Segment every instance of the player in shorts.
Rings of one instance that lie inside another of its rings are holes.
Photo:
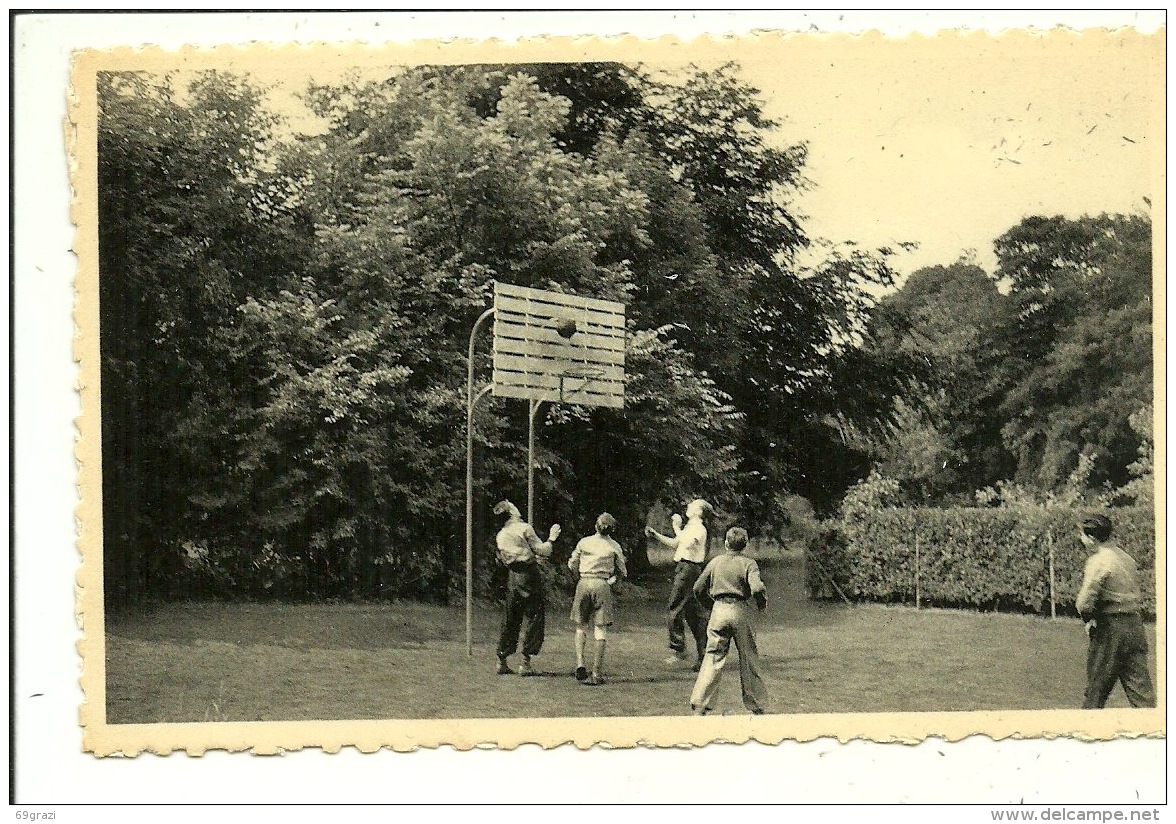
[[[603,660],[609,626],[613,623],[613,599],[611,587],[618,579],[628,575],[621,546],[611,536],[616,526],[615,518],[606,511],[596,519],[595,534],[579,540],[569,560],[568,568],[579,576],[571,612],[571,620],[576,624],[575,641],[577,664],[575,674],[578,681],[587,686],[603,685]],[[585,647],[590,624],[595,638],[595,653],[590,677],[585,666]]]

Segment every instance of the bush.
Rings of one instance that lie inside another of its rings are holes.
[[[868,601],[913,603],[917,598],[926,605],[1048,613],[1050,609],[1049,555],[1052,547],[1054,562],[1053,600],[1059,613],[1072,614],[1088,554],[1079,537],[1078,523],[1093,510],[1028,507],[992,509],[966,508],[942,509],[905,508],[853,513],[852,517],[826,523],[824,529],[809,542],[806,571],[810,596],[830,596],[822,570],[847,597]],[[1140,569],[1146,615],[1156,615],[1154,511],[1150,508],[1124,508],[1106,511],[1114,525],[1114,540],[1135,559]]]

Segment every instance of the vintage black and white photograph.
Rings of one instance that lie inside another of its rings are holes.
[[[920,737],[982,731],[1028,735],[1163,733],[1163,522],[1157,519],[1157,415],[1162,415],[1162,294],[1164,38],[1130,30],[900,38],[770,35],[671,43],[544,40],[512,47],[457,42],[433,48],[292,47],[90,52],[76,58],[72,94],[78,225],[93,239],[78,246],[83,411],[82,610],[86,620],[86,747],[96,753],[282,741],[291,722],[380,722],[361,735],[374,746],[565,740],[618,743],[803,738],[824,734]]]

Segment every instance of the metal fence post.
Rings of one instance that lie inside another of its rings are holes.
[[[919,537],[917,531],[914,538],[915,554],[915,581],[916,609],[921,609],[921,562]]]
[[[1055,568],[1055,556],[1052,529],[1048,529],[1046,538],[1048,551],[1048,564],[1050,607],[1051,619],[1056,619],[1056,591]]]

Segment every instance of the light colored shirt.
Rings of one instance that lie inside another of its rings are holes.
[[[531,525],[521,520],[515,520],[507,523],[497,534],[496,541],[499,559],[503,564],[508,566],[514,563],[535,561],[537,557],[548,558],[552,555],[552,547],[550,543],[541,542]]]
[[[594,534],[581,539],[577,544],[568,562],[568,568],[574,572],[578,569],[580,577],[591,577],[607,579],[615,575],[625,577],[627,572],[622,549],[618,543],[610,537],[598,534]]]
[[[748,599],[755,593],[764,593],[766,589],[761,577],[757,562],[741,553],[727,552],[715,557],[707,566],[694,584],[694,593],[699,594],[706,592],[713,599],[723,596],[732,596]]]
[[[1086,562],[1083,582],[1076,600],[1076,606],[1080,615],[1088,619],[1099,613],[1108,614],[1135,613],[1140,611],[1142,602],[1137,565],[1131,556],[1114,544],[1104,544]]]
[[[674,561],[687,561],[701,564],[706,560],[708,536],[705,525],[700,518],[691,518],[677,534],[677,544],[673,558]]]

